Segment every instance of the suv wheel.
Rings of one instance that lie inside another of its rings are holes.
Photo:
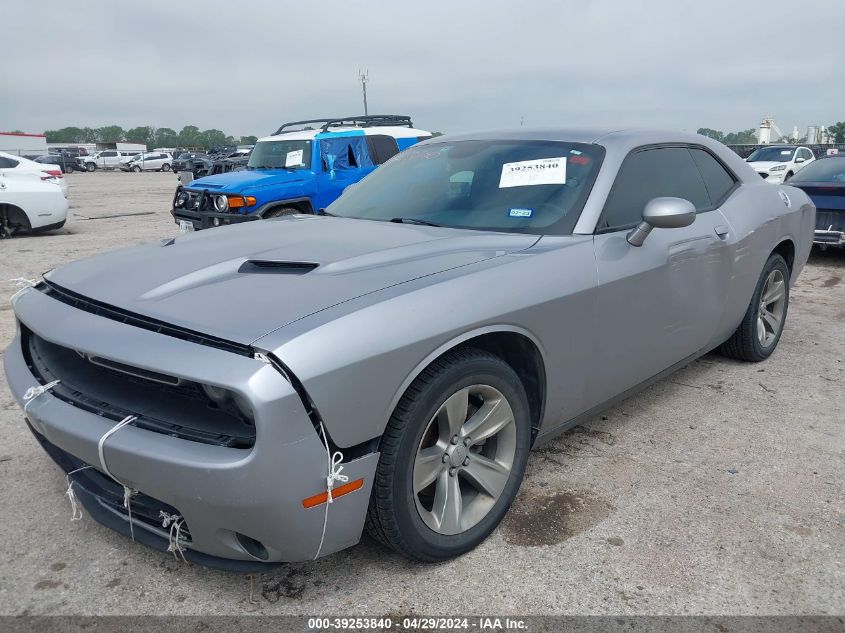
[[[131,168],[131,171],[137,173],[141,172],[141,167],[136,165]]]
[[[170,165],[165,163],[162,166],[160,171],[167,172],[171,171],[171,167]]]
[[[527,398],[520,380],[512,368],[499,357],[475,348],[464,348],[451,351],[433,363],[410,386],[398,404],[381,439],[380,455],[367,517],[367,529],[378,540],[410,558],[431,562],[458,556],[476,547],[495,529],[511,505],[522,480],[530,446],[531,426]]]
[[[97,168],[96,164],[92,162],[87,162],[85,168],[86,166],[86,171],[90,172],[94,172]]]
[[[298,214],[302,213],[299,209],[292,207],[280,207],[269,210],[262,217],[262,219],[269,219],[286,216]]]

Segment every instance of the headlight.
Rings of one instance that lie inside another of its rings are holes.
[[[182,207],[186,204],[188,198],[187,194],[183,191],[182,191],[177,194],[175,201],[175,205],[177,208]]]
[[[219,212],[224,212],[228,209],[229,205],[228,198],[224,195],[219,195],[214,198],[214,205],[215,209]]]
[[[786,165],[777,165],[770,168],[769,171],[773,172],[778,171],[783,171],[786,167]]]

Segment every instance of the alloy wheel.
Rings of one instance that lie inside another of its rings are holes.
[[[765,348],[769,347],[776,341],[782,326],[786,302],[786,283],[783,273],[777,269],[771,271],[767,277],[761,295],[757,321],[757,333],[760,344]]]
[[[452,535],[466,531],[482,520],[496,504],[509,479],[516,455],[517,431],[512,407],[503,394],[492,386],[479,384],[462,388],[445,400],[428,423],[417,450],[413,472],[413,494],[418,513],[428,527],[439,534]]]

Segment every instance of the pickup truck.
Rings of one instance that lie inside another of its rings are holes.
[[[241,222],[301,213],[317,213],[336,199],[344,189],[360,180],[394,155],[420,141],[431,137],[431,133],[414,128],[410,117],[402,115],[370,115],[351,117],[300,121],[284,124],[272,135],[258,140],[251,153],[245,169],[206,176],[176,188],[171,211],[180,231],[185,232]]]
[[[102,150],[88,156],[80,156],[78,160],[83,168],[87,171],[92,172],[98,169],[116,169],[120,167],[121,163],[129,160],[140,152],[126,152],[115,150]]]

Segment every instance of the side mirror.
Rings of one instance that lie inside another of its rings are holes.
[[[801,163],[805,162],[805,158],[801,157],[797,157],[794,162],[797,163]]]
[[[632,246],[640,247],[653,228],[661,228],[665,229],[687,227],[695,221],[696,211],[694,205],[687,200],[673,197],[659,197],[651,200],[646,204],[643,213],[643,221],[628,233],[627,240]]]

